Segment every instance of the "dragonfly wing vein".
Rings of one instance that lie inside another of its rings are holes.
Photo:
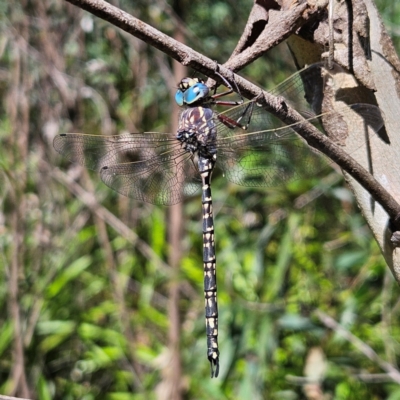
[[[143,134],[129,134],[109,137],[79,134],[66,134],[57,136],[54,141],[54,146],[57,151],[71,160],[94,170],[99,170],[104,183],[118,192],[132,198],[155,204],[170,205],[182,201],[184,196],[192,195],[199,191],[200,183],[198,172],[191,159],[191,155],[181,148],[180,143],[167,134],[153,133],[145,133]]]
[[[200,185],[190,180],[198,173],[190,159],[190,155],[183,151],[181,153],[174,156],[161,157],[133,163],[118,164],[104,167],[101,171],[101,178],[106,185],[120,193],[129,197],[154,204],[166,205],[170,205],[178,203],[182,201],[184,196],[192,195],[199,190]]]
[[[56,136],[53,143],[55,149],[61,154],[71,161],[85,166],[90,169],[99,171],[105,166],[147,159],[151,158],[155,155],[173,151],[179,148],[179,143],[168,134],[150,132],[145,134],[138,133],[109,136],[89,135],[77,133],[70,133]]]
[[[234,183],[244,186],[278,186],[284,183],[306,177],[321,171],[332,162],[321,153],[309,146],[293,129],[294,125],[288,126],[259,106],[255,106],[248,126],[246,130],[239,127],[232,128],[225,125],[222,121],[218,121],[217,155],[217,165],[224,173],[227,179]],[[344,104],[334,111],[316,116],[306,120],[324,133],[322,125],[332,120],[340,121],[333,128],[330,122],[331,131],[338,132],[340,137],[345,137],[344,142],[338,142],[343,145],[351,130],[362,123],[377,133],[383,125],[383,121],[379,108],[369,104],[358,104],[348,105]],[[245,104],[227,112],[227,116],[233,119],[240,115],[240,110],[250,109]],[[351,155],[365,148],[365,141],[347,149]]]

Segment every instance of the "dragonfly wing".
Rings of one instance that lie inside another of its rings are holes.
[[[286,125],[264,109],[254,104],[251,116],[250,108],[244,104],[223,114],[231,120],[236,120],[240,117],[240,113],[244,114],[240,121],[251,120],[246,130],[239,127],[234,128],[227,126],[224,120],[220,118],[217,124],[218,137],[217,142],[217,165],[224,173],[227,179],[237,184],[245,186],[276,186],[289,181],[309,176],[323,169],[330,161],[320,153],[308,145],[291,127]],[[366,104],[356,104],[351,106],[346,105],[339,111],[340,115],[346,115],[346,122],[341,120],[343,126],[341,128],[346,130],[363,122],[377,133],[384,123],[378,107]],[[323,132],[321,121],[329,121],[333,114],[327,113],[307,120]],[[351,151],[357,151],[366,144],[361,143]],[[333,113],[338,114],[338,109]]]
[[[311,65],[299,71],[288,78],[281,83],[272,90],[271,93],[276,96],[282,96],[288,104],[306,118],[310,118],[321,113],[321,107],[323,100],[323,90],[324,86],[323,81],[324,80],[323,75],[324,63],[320,62]]]
[[[85,166],[90,169],[100,171],[103,166],[112,165],[133,161],[144,160],[152,157],[156,154],[173,151],[177,146],[178,142],[168,134],[150,133],[136,133],[111,136],[90,135],[77,133],[69,133],[56,136],[53,142],[55,150],[71,161]]]
[[[200,189],[200,181],[196,182],[193,178],[197,173],[195,166],[192,161],[190,154],[181,150],[179,153],[166,156],[163,155],[142,161],[108,166],[104,166],[101,170],[101,178],[105,184],[123,195],[154,204],[169,205],[175,204],[181,202],[185,196],[193,195]]]
[[[180,143],[168,134],[149,132],[150,133],[127,134],[116,136],[103,136],[79,134],[75,133],[59,135],[54,140],[54,148],[71,161],[100,172],[102,180],[111,188],[129,197],[155,204],[171,205],[182,201],[184,195],[192,195],[198,191],[200,184],[197,178],[198,174],[189,154],[181,148]]]
[[[232,182],[239,185],[252,187],[261,186],[278,186],[289,181],[300,177],[299,170],[306,171],[310,174],[324,165],[324,161],[309,148],[303,139],[281,121],[254,103],[251,107],[248,103],[230,110],[226,113],[229,119],[236,120],[241,117],[240,122],[244,124],[249,121],[246,131],[240,127],[234,128],[227,126],[223,118],[217,122],[217,166],[222,169],[226,178]],[[319,125],[319,120],[314,120],[315,124]],[[300,162],[303,167],[299,168]]]
[[[252,187],[261,186],[267,186],[274,187],[305,176],[310,176],[323,168],[327,163],[326,159],[319,153],[310,148],[306,143],[293,132],[284,131],[284,139],[273,138],[268,143],[263,139],[264,144],[258,143],[257,146],[242,145],[237,147],[233,146],[218,149],[217,165],[224,171],[224,174],[228,180],[239,185]],[[234,145],[238,144],[237,140]]]

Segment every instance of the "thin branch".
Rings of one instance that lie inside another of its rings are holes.
[[[230,58],[223,66],[233,71],[237,71],[259,58],[269,50],[285,40],[299,29],[303,25],[311,19],[316,17],[324,10],[316,5],[313,7],[306,2],[302,3],[298,2],[287,10],[283,9],[276,13],[275,18],[266,17],[266,12],[267,4],[260,5],[256,1],[250,14],[249,19],[244,32],[235,50]],[[257,35],[257,28],[264,23],[266,24],[265,28]],[[255,41],[254,36],[257,36]]]
[[[105,1],[101,0],[65,0],[91,13],[96,16],[105,20],[138,38],[143,40],[148,44],[160,50],[184,65],[189,66],[205,74],[213,77],[215,69],[215,61],[208,59],[190,48],[175,40],[147,24]]]
[[[390,375],[386,374],[369,374],[366,373],[362,374],[357,374],[353,376],[363,382],[370,383],[383,383],[392,382],[393,380]]]
[[[332,318],[320,310],[316,310],[315,314],[318,319],[327,327],[331,329],[348,341],[361,352],[372,361],[378,364],[391,378],[395,383],[400,383],[400,371],[396,369],[393,365],[384,360],[369,346],[364,342],[343,327]]]
[[[296,110],[290,108],[283,100],[268,93],[221,65],[217,71],[228,80],[234,79],[237,86],[243,95],[249,99],[258,96],[266,110],[276,116],[288,125],[296,124],[292,128],[312,146],[328,156],[363,186],[378,203],[385,209],[392,221],[396,230],[400,230],[400,206],[396,201],[373,176],[343,150],[302,117]],[[215,73],[217,64],[212,60],[171,38],[125,12],[101,0],[66,0],[78,6],[132,34],[164,52],[184,65],[189,66],[221,83],[221,79]]]
[[[389,374],[383,373],[381,374],[349,374],[350,376],[363,382],[370,383],[382,383],[393,382],[392,378]],[[290,383],[296,385],[303,386],[303,385],[315,383],[315,379],[312,379],[307,377],[290,375],[286,375],[286,380]]]
[[[206,57],[187,46],[118,8],[103,0],[65,0],[91,13],[96,16],[105,20],[158,49],[176,60],[180,63],[216,80],[218,82],[223,83],[219,76],[215,74],[216,66],[216,62]],[[232,71],[242,67],[250,63],[263,54],[273,45],[275,45],[289,35],[302,24],[308,21],[315,13],[318,9],[310,8],[306,14],[304,4],[292,8],[286,16],[291,21],[284,30],[278,30],[279,33],[285,36],[280,40],[279,38],[267,39],[268,34],[264,32],[254,44],[251,48],[246,49],[246,54],[241,53],[238,59],[231,59],[229,66],[229,70],[226,68],[219,72],[228,79],[232,77]],[[249,98],[254,97],[259,94],[259,89],[255,91],[246,91],[246,87],[238,85],[243,95]],[[282,27],[282,18],[279,18],[279,23]],[[233,64],[237,64],[235,68]]]
[[[28,385],[23,339],[24,324],[21,319],[22,317],[19,280],[23,270],[24,262],[22,256],[25,250],[23,238],[26,234],[26,203],[24,194],[26,188],[27,168],[21,167],[15,170],[13,189],[11,197],[14,205],[10,214],[10,228],[13,237],[11,249],[11,257],[10,268],[8,272],[8,285],[9,295],[7,303],[10,318],[13,328],[12,356],[11,361],[12,367],[9,380],[9,393],[29,397],[30,389]],[[18,47],[14,45],[12,49],[14,53],[9,93],[6,98],[7,109],[9,116],[11,131],[12,154],[17,154],[25,163],[28,158],[28,149],[27,144],[29,132],[29,103],[27,99],[27,93],[30,88],[29,78],[23,72],[27,62],[24,52],[19,51]],[[25,23],[21,21],[17,29],[26,39],[27,35]]]

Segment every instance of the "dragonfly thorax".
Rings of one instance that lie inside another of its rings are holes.
[[[216,146],[217,131],[214,119],[214,113],[210,108],[198,106],[200,107],[192,107],[185,110],[181,113],[176,139],[181,142],[184,149],[193,154],[197,154],[202,157],[211,159],[211,158],[215,159],[217,151]]]

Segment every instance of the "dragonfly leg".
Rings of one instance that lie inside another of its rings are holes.
[[[215,87],[214,93],[211,97],[213,100],[213,104],[232,106],[243,104],[244,100],[242,96],[234,78],[232,78],[232,81],[235,87],[235,91],[233,87],[226,78],[221,75],[218,71],[218,64],[216,64],[216,66],[215,73],[223,80],[224,84],[224,85],[229,89],[225,91],[220,93],[215,93],[217,87]],[[240,99],[237,101],[227,101],[215,100],[217,99],[228,95],[234,92],[234,91],[239,95]]]
[[[245,108],[241,114],[236,120],[229,117],[223,114],[219,114],[217,117],[220,121],[230,129],[239,128],[246,130],[251,122],[251,118],[253,113],[254,105],[256,104],[255,101],[250,101]],[[244,123],[241,122],[244,116],[246,116],[246,121],[245,119]]]

